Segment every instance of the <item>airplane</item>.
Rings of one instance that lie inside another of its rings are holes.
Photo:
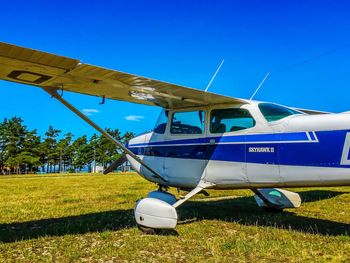
[[[78,60],[0,42],[0,79],[39,87],[113,142],[124,152],[123,156],[106,169],[106,174],[128,160],[139,175],[147,180],[156,184],[158,189],[149,193],[146,197],[136,202],[134,213],[137,226],[146,233],[154,233],[160,229],[175,229],[179,221],[177,208],[196,194],[205,193],[207,189],[249,189],[253,191],[255,200],[258,206],[268,210],[280,211],[286,208],[297,208],[302,204],[299,194],[281,188],[331,186],[350,186],[350,113],[331,113],[313,110],[293,108],[273,103],[229,97],[209,92],[185,87],[83,63]],[[136,103],[160,107],[162,111],[153,130],[137,136],[125,145],[118,141],[62,97],[66,91],[95,96],[102,98],[102,103],[107,99]],[[168,191],[170,187],[187,191],[186,195],[178,199]]]

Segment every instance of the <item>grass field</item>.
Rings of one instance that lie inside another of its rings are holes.
[[[164,232],[156,236],[142,234],[135,225],[132,211],[135,201],[155,189],[154,185],[131,173],[132,174],[90,175],[7,176],[0,178],[0,262],[7,262],[127,262],[131,261],[142,262],[322,262],[350,262],[350,187],[306,189],[296,189],[292,190],[300,193],[305,203],[298,209],[288,209],[281,213],[269,213],[257,208],[250,191],[210,191],[211,197],[197,196],[178,209],[181,219],[198,218],[195,222],[179,225],[175,231]]]

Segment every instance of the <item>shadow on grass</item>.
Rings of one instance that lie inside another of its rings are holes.
[[[102,212],[66,217],[50,219],[44,219],[25,222],[4,224],[0,224],[0,242],[12,242],[48,236],[61,236],[69,234],[82,234],[92,232],[101,232],[109,230],[118,230],[135,226],[133,210],[121,210]]]
[[[205,201],[190,201],[186,203],[178,210],[181,220],[196,217],[200,220],[217,220],[231,222],[236,222],[243,225],[270,226],[278,228],[289,229],[297,231],[308,232],[316,234],[337,236],[338,235],[348,235],[350,232],[350,225],[345,223],[341,223],[328,220],[312,218],[297,215],[291,212],[271,213],[266,212],[257,206],[252,196],[238,198],[214,201],[209,200]],[[134,227],[136,226],[132,210],[118,210],[114,211],[110,211],[53,219],[45,219],[18,223],[0,224],[0,242],[8,243],[17,241],[50,236],[61,236],[69,234],[81,234],[94,232],[113,231]],[[300,193],[304,201],[311,202],[331,198],[344,193],[342,192],[314,190]],[[174,233],[162,230],[161,235],[174,235]]]
[[[329,199],[345,193],[347,192],[342,192],[326,190],[308,190],[310,191],[300,192],[298,193],[300,196],[302,200],[302,203],[308,202],[312,202]]]
[[[218,220],[232,222],[236,222],[242,225],[267,226],[283,229],[287,229],[315,234],[334,236],[350,234],[350,224],[302,216],[295,214],[292,209],[278,213],[268,212],[258,207],[252,197],[242,197],[240,198],[228,199],[224,200],[205,202],[192,202],[190,201],[183,206],[179,208],[179,213],[182,218],[187,219],[195,217],[199,220]],[[313,190],[299,193],[303,201],[304,202],[312,202],[332,198],[345,193],[344,192],[328,191],[324,190]],[[334,213],[339,213],[339,211],[334,211]]]

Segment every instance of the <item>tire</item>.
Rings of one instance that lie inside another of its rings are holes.
[[[138,229],[144,233],[144,234],[151,235],[158,235],[161,231],[161,229],[156,229],[147,227],[137,224]]]

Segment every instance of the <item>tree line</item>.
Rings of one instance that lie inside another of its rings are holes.
[[[81,171],[84,167],[88,167],[89,171],[93,170],[93,165],[97,164],[105,168],[117,158],[119,158],[121,153],[116,146],[103,136],[95,134],[90,137],[84,135],[76,139],[72,133],[62,134],[61,131],[50,126],[43,137],[37,134],[36,130],[30,130],[23,124],[23,120],[19,117],[13,117],[9,119],[5,118],[0,124],[0,174],[10,174],[35,173],[39,171],[48,173],[69,172]],[[111,129],[107,128],[106,131],[116,139],[124,143],[131,139],[135,135],[130,131],[122,135],[118,129]]]

